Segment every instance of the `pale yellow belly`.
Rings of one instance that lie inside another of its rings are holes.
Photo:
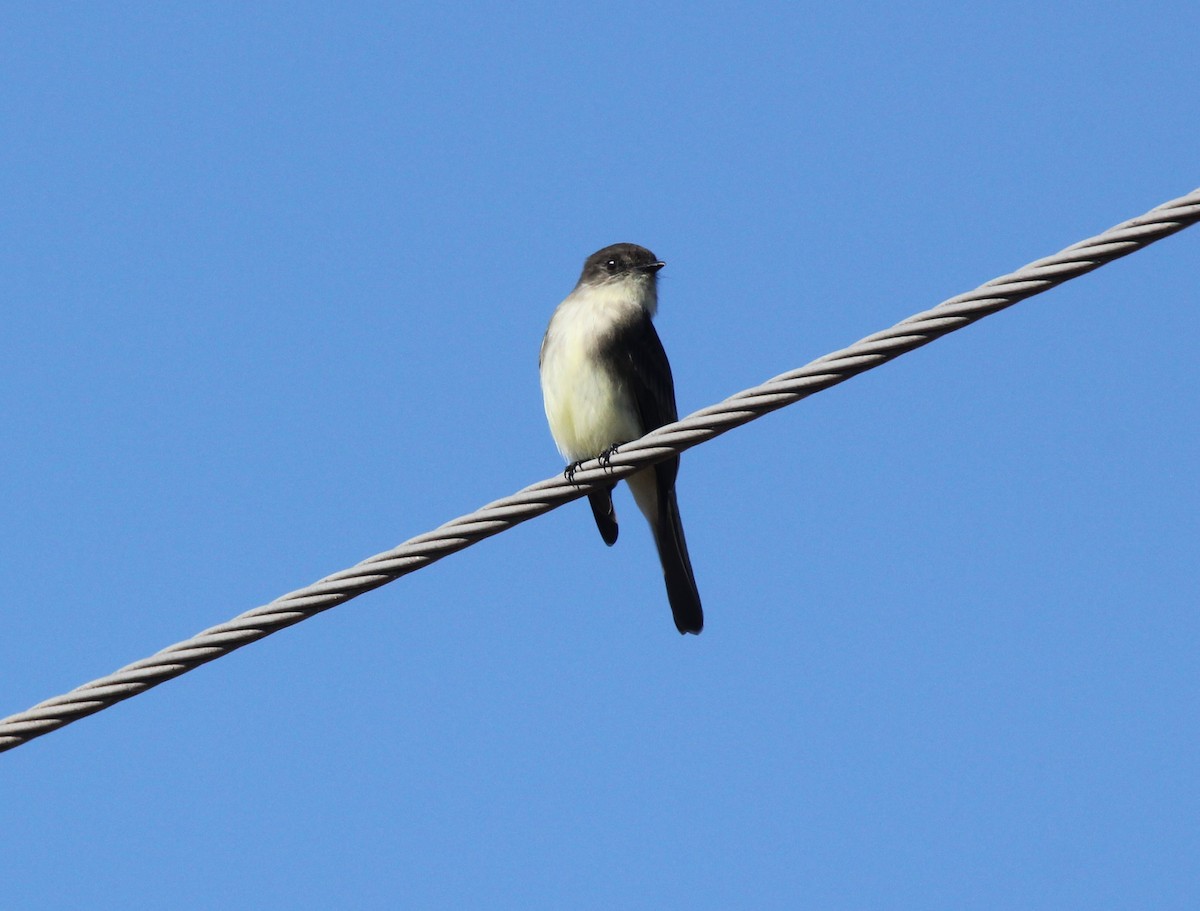
[[[584,339],[562,338],[548,348],[543,359],[541,378],[545,409],[552,435],[561,454],[569,462],[595,457],[615,443],[625,442],[641,436],[640,423],[630,390],[597,365],[589,353],[590,347]]]

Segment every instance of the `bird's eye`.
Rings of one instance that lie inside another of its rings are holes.
[[[619,262],[615,259],[611,259],[605,262],[605,269],[610,273],[616,273],[619,269]]]

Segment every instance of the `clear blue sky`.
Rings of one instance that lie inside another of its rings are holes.
[[[1200,185],[1196,3],[1013,3],[982,10],[962,4],[14,4],[5,9],[0,64],[0,355],[0,567],[0,715],[19,711],[561,469],[543,417],[535,363],[542,330],[590,251],[619,240],[645,244],[664,259],[659,323],[685,413],[816,357]],[[622,492],[623,538],[609,551],[579,502],[0,758],[0,873],[7,908],[891,908],[1196,908],[1199,880],[1200,484],[1198,228],[686,454],[678,492],[709,625],[699,639],[674,632],[649,534]]]

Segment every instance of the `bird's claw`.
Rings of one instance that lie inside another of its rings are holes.
[[[600,465],[603,469],[611,471],[611,460],[613,455],[617,453],[621,444],[615,442],[596,456]],[[564,471],[564,477],[570,483],[574,484],[574,477],[586,460],[577,460],[566,467]]]
[[[583,460],[577,460],[566,467],[564,471],[564,476],[568,483],[574,484],[574,476],[583,463]]]
[[[615,442],[599,454],[598,459],[601,467],[606,470],[611,470],[611,462],[612,456],[618,452],[621,444]]]

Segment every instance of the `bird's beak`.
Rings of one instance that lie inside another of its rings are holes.
[[[659,261],[647,265],[643,267],[644,270],[651,273],[655,273],[665,266],[665,262]]]

